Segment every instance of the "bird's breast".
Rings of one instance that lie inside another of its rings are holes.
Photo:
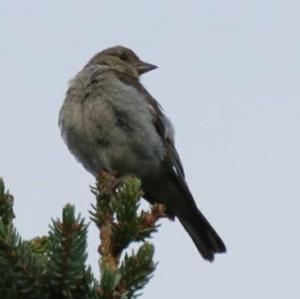
[[[80,85],[80,90],[77,89],[79,85],[75,81],[67,93],[67,97],[60,114],[60,123],[63,137],[69,148],[75,156],[91,173],[96,174],[102,169],[115,170],[125,174],[131,173],[138,174],[158,167],[164,154],[164,148],[153,124],[153,120],[143,95],[138,92],[134,87],[126,85],[116,79],[112,84],[103,79],[83,88]]]

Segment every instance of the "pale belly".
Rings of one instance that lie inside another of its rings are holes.
[[[142,125],[131,128],[121,126],[115,121],[111,119],[105,119],[107,113],[101,113],[101,111],[91,111],[88,106],[82,112],[82,106],[78,105],[78,111],[69,112],[68,118],[61,123],[62,135],[69,149],[80,163],[93,175],[97,176],[101,170],[111,171],[115,171],[123,175],[133,174],[140,176],[159,169],[163,155],[163,148],[160,141],[153,132],[148,130],[149,126]],[[88,113],[85,117],[84,118],[84,113]]]

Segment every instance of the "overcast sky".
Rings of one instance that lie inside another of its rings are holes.
[[[212,299],[217,298],[240,299],[300,299],[299,277],[300,271],[300,92],[299,82],[300,72],[300,2],[291,0],[213,1],[140,1],[78,1],[73,0],[23,1],[0,1],[0,50],[1,114],[0,174],[16,199],[15,207],[17,228],[26,239],[47,233],[50,218],[60,216],[63,204],[73,202],[78,210],[85,216],[93,200],[88,187],[95,181],[71,155],[62,141],[57,124],[58,113],[63,101],[68,82],[93,54],[109,46],[124,45],[134,49],[142,59],[159,66],[157,70],[145,75],[142,80],[145,86],[162,105],[174,124],[177,132],[176,144],[184,164],[188,182],[199,207],[223,238],[228,248],[228,254],[217,257],[213,264],[204,261],[179,223],[165,220],[153,240],[156,250],[155,259],[159,264],[154,277],[144,291],[143,299]],[[96,272],[98,236],[96,229],[89,229],[89,260]]]

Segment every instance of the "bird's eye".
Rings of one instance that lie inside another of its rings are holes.
[[[119,57],[120,57],[120,59],[125,61],[128,60],[128,55],[126,53],[122,53]]]

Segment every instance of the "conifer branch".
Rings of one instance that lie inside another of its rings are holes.
[[[99,247],[101,274],[100,286],[98,290],[103,299],[135,298],[138,296],[137,291],[141,290],[151,277],[155,269],[156,265],[153,261],[154,247],[149,243],[144,243],[138,250],[130,255],[125,254],[123,261],[120,260],[121,255],[131,243],[145,240],[152,237],[150,235],[158,229],[157,221],[166,215],[164,206],[159,204],[152,207],[150,212],[139,211],[139,201],[142,196],[141,183],[137,178],[131,177],[127,177],[121,180],[107,173],[102,173],[96,188],[91,188],[97,199],[97,204],[93,207],[92,218],[100,230],[100,236],[101,244]]]
[[[38,257],[32,254],[27,243],[23,241],[13,225],[14,212],[13,211],[13,198],[5,188],[3,180],[0,177],[0,298],[8,298],[14,294],[18,294],[22,298],[37,298],[34,296],[40,296],[43,294],[42,287],[42,274],[44,271],[44,264]]]
[[[100,257],[99,263],[101,276],[99,280],[95,279],[90,266],[87,266],[87,232],[88,226],[80,215],[76,216],[74,206],[69,204],[64,207],[61,219],[52,220],[48,236],[37,237],[31,240],[23,241],[14,226],[13,197],[6,190],[2,179],[0,179],[0,298],[7,299],[129,299],[136,298],[152,276],[156,266],[153,261],[154,247],[147,241],[158,228],[158,220],[165,215],[165,208],[161,205],[153,205],[150,211],[146,212],[139,209],[139,202],[142,195],[141,184],[138,179],[131,177],[120,180],[109,174],[104,174],[92,190],[96,197],[96,202],[91,213],[91,219],[98,226],[101,243],[98,250]],[[129,254],[125,250],[134,242],[143,242],[136,252]]]

